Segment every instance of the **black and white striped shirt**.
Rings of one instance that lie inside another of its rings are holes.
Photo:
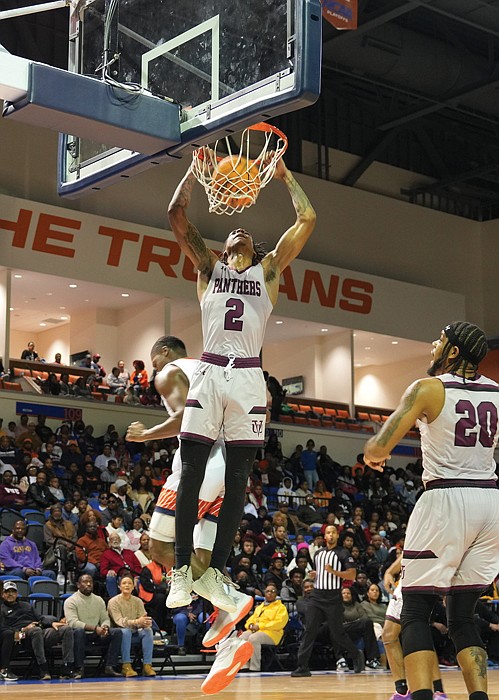
[[[314,558],[314,564],[316,571],[316,575],[314,583],[314,589],[321,590],[338,590],[342,588],[343,579],[337,576],[331,574],[326,571],[326,565],[328,564],[336,571],[343,571],[351,568],[355,568],[355,562],[348,550],[342,547],[337,547],[330,549],[324,547],[317,551]]]

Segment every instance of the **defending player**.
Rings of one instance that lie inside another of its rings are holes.
[[[151,359],[153,367],[157,372],[155,384],[169,417],[162,423],[148,429],[141,422],[134,422],[128,428],[126,440],[138,442],[174,437],[178,435],[191,377],[198,364],[197,360],[186,357],[186,348],[181,340],[173,336],[165,336],[158,339],[151,349]],[[191,555],[191,564],[194,577],[199,577],[206,570],[216,534],[217,517],[224,491],[225,451],[223,442],[219,440],[212,447],[198,501],[198,522],[194,530],[194,551]],[[176,493],[180,477],[181,463],[178,449],[172,463],[172,472],[161,490],[150,524],[150,552],[153,559],[169,569],[173,564],[174,558]],[[230,674],[235,664],[242,665],[252,654],[251,644],[230,637],[221,644],[211,671],[202,688],[205,693],[218,692],[234,678],[237,671]],[[230,593],[236,608],[232,614],[220,610],[203,640],[203,645],[210,647],[222,641],[229,634],[240,619],[247,615],[253,604],[252,598],[231,588]]]
[[[389,700],[411,700],[411,695],[407,686],[402,649],[400,642],[400,620],[403,602],[401,581],[398,577],[401,571],[402,552],[399,557],[389,566],[384,575],[384,584],[387,591],[394,595],[389,601],[384,624],[382,638],[389,666],[395,685],[395,692]],[[433,700],[449,700],[444,692],[436,653],[434,653],[433,664]]]

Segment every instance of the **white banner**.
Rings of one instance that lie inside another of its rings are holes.
[[[51,274],[76,280],[96,282],[158,294],[173,299],[196,295],[195,284],[196,274],[191,263],[182,253],[171,232],[21,199],[0,195],[0,264],[5,267]],[[437,330],[449,322],[465,317],[465,299],[462,295],[296,259],[283,273],[276,312],[287,317],[425,341],[432,340]],[[208,246],[219,251],[221,244],[207,239]]]

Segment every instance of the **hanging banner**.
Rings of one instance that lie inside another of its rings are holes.
[[[322,16],[338,30],[351,30],[357,28],[358,16],[358,0],[322,0]]]

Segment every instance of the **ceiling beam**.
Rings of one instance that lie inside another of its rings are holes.
[[[402,125],[446,108],[453,108],[464,99],[472,97],[486,90],[490,90],[499,86],[499,79],[495,78],[486,80],[443,100],[434,100],[429,97],[425,97],[421,96],[421,99],[431,101],[431,104],[417,110],[406,113],[395,119],[380,125],[378,128],[383,131]]]
[[[373,162],[383,153],[394,138],[399,133],[401,129],[394,129],[388,133],[384,134],[368,153],[355,165],[343,179],[341,183],[346,186],[353,186]]]

